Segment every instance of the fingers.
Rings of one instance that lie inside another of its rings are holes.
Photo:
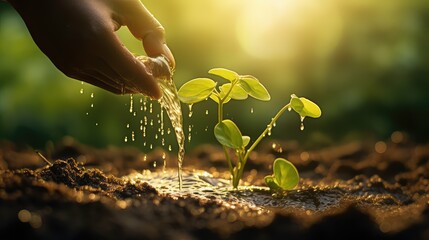
[[[84,72],[80,72],[78,77],[75,77],[75,78],[96,86],[113,93],[116,94],[123,94],[136,93],[136,90],[128,87],[124,84],[113,81],[107,77],[104,73],[100,72],[97,70],[87,70]]]
[[[166,44],[162,41],[159,40],[164,38],[159,35],[163,35],[163,33],[160,33],[159,30],[157,31],[153,31],[146,34],[143,39],[143,45],[146,52],[148,56],[153,57],[164,55],[167,59],[171,68],[174,69],[175,67],[175,60],[171,51]]]
[[[120,7],[118,5],[117,12],[123,24],[127,26],[133,35],[138,39],[142,40],[143,46],[145,50],[147,55],[151,57],[155,57],[163,55],[168,59],[170,65],[174,70],[175,66],[175,60],[171,51],[165,43],[165,33],[164,29],[157,19],[153,16],[141,2],[137,0],[132,1],[123,1]]]
[[[105,36],[99,47],[104,51],[99,51],[100,57],[108,67],[104,67],[106,75],[110,76],[111,72],[108,72],[108,69],[111,69],[123,83],[129,88],[145,94],[154,99],[158,99],[162,96],[158,84],[154,78],[146,69],[144,65],[133,56],[121,43],[117,36],[113,32]]]

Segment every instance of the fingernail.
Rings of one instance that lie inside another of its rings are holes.
[[[168,46],[164,43],[163,46],[163,53],[167,59],[171,68],[172,69],[174,70],[176,65],[174,57],[171,51]]]

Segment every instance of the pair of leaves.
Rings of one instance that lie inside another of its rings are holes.
[[[274,161],[273,168],[273,175],[264,177],[264,180],[267,185],[272,191],[291,190],[298,184],[299,180],[299,175],[297,170],[293,164],[287,160],[283,158],[278,158]]]
[[[248,136],[242,136],[241,132],[234,122],[230,120],[226,119],[216,125],[214,129],[214,135],[221,145],[234,149],[243,149],[248,145],[250,141],[250,137]]]
[[[270,96],[266,88],[255,77],[248,75],[239,75],[235,72],[224,68],[216,68],[209,70],[209,73],[223,78],[231,82],[224,84],[219,88],[219,96],[213,96],[212,94],[216,87],[217,83],[208,78],[196,78],[184,84],[178,91],[179,98],[183,103],[192,104],[204,100],[209,97],[216,102],[219,103],[219,97],[222,99],[229,93],[228,97],[224,101],[224,103],[228,102],[230,99],[241,100],[247,99],[248,95],[256,99],[264,101],[270,100]]]
[[[311,101],[303,97],[298,97],[294,94],[292,94],[290,103],[295,112],[297,112],[300,116],[304,118],[305,117],[319,118],[321,115],[321,110],[318,105]]]
[[[232,85],[235,81],[239,81],[233,86],[233,88],[230,93],[229,97],[236,100],[242,100],[246,99],[249,95],[254,98],[260,100],[265,101],[269,101],[271,97],[266,88],[260,83],[258,79],[253,76],[249,75],[239,75],[235,72],[224,68],[214,68],[208,71],[210,72],[208,73],[219,76],[231,82],[221,86],[220,90],[221,94],[223,92],[226,94],[230,89]]]

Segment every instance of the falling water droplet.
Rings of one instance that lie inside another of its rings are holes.
[[[250,114],[251,112],[253,115],[254,111],[253,106],[250,110]]]
[[[172,146],[170,145],[169,144],[168,149],[171,153],[172,149]]]
[[[167,128],[167,135],[170,135],[171,131],[171,129],[169,128]]]
[[[153,149],[153,144],[150,144],[150,149]]]
[[[150,126],[153,126],[154,125],[153,120],[152,118],[150,121]]]
[[[144,125],[143,130],[143,138],[146,137],[146,127]]]
[[[192,134],[192,125],[189,125],[188,128],[188,142],[192,141],[191,140],[192,136],[191,132]]]
[[[275,150],[277,146],[277,144],[276,143],[272,143],[272,149],[274,149]]]
[[[163,137],[161,140],[161,145],[164,146],[165,146],[165,139]]]
[[[134,143],[135,139],[135,135],[134,131],[132,131],[131,135],[131,139]]]
[[[144,154],[143,161],[146,162],[147,160],[147,156],[148,155]]]
[[[87,117],[89,114],[89,112],[86,112]]]
[[[161,108],[160,117],[160,132],[163,137],[164,134],[164,112],[163,108]]]
[[[100,124],[96,123],[94,124],[97,126]]]
[[[149,107],[149,112],[152,113],[153,111],[153,104],[154,103],[150,102]]]
[[[288,109],[288,111],[291,111],[292,109],[293,108],[289,106]]]
[[[158,134],[155,134],[155,139],[158,139]]]
[[[124,142],[128,142],[128,140],[127,136],[125,136],[124,141]]]
[[[147,126],[148,122],[147,116],[144,116],[144,125]]]
[[[136,112],[133,112],[133,116],[135,117],[136,116]]]
[[[130,124],[127,124],[126,127],[128,130],[130,128]]]
[[[92,109],[94,106],[94,104],[92,102],[90,106]]]
[[[205,113],[207,116],[209,114],[209,110],[206,110]]]
[[[208,130],[208,126],[205,127],[205,132],[209,131]]]
[[[193,113],[192,109],[193,105],[194,104],[189,104],[188,106],[189,112],[188,116],[189,118],[192,117]]]
[[[156,168],[157,164],[155,160],[153,163],[153,167]]]
[[[83,94],[84,93],[84,89],[82,87],[80,90],[80,94]]]
[[[162,153],[163,165],[163,172],[165,172],[166,166],[166,153],[164,152]]]
[[[146,140],[143,144],[145,147],[147,144]]]
[[[301,122],[300,129],[302,132],[304,129],[304,122],[303,124],[305,117],[301,116],[300,117]]]
[[[94,93],[91,93],[90,97],[93,98],[94,98]]]
[[[129,112],[132,113],[133,111],[133,94],[130,94],[130,107]]]

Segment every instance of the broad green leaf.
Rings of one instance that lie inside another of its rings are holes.
[[[216,85],[216,82],[208,78],[197,78],[187,82],[179,89],[178,94],[180,100],[184,103],[191,104],[199,102],[205,99],[210,96],[214,89]]]
[[[291,105],[294,110],[295,111],[302,117],[307,117],[317,118],[321,116],[321,110],[318,105],[311,101],[303,97],[299,97],[299,99],[294,93],[291,97]]]
[[[314,118],[319,118],[321,115],[321,110],[318,105],[311,101],[303,97],[300,98],[300,99],[304,105],[304,112],[306,116]]]
[[[259,81],[259,80],[252,76],[248,75],[244,76],[240,76],[240,81],[239,83],[242,88],[251,96],[256,99],[264,101],[269,101],[271,97],[267,90]]]
[[[242,135],[239,129],[233,121],[226,119],[228,120],[224,120],[216,125],[214,129],[214,133],[216,138],[220,143],[220,144],[230,148],[237,149],[241,148],[243,145],[243,140]]]
[[[223,68],[214,68],[210,70],[209,69],[208,73],[218,76],[219,76],[232,82],[233,81],[239,78],[239,76],[236,72]]]
[[[266,184],[272,191],[276,191],[280,189],[280,188],[276,182],[275,181],[274,177],[272,176],[266,176],[265,175],[264,180]]]
[[[229,95],[228,96],[236,100],[242,100],[247,99],[248,95],[246,91],[240,86],[235,84]],[[230,89],[232,85],[231,83],[225,83],[227,84],[223,84],[220,88],[221,93],[226,94],[227,94]]]
[[[242,136],[243,142],[243,146],[242,147],[244,148],[248,145],[250,141],[250,137],[248,136]]]
[[[299,180],[299,175],[297,170],[294,165],[290,162],[283,158],[278,158],[274,161],[273,168],[274,176],[275,180],[274,180],[279,186],[280,187],[285,190],[290,190],[292,189],[298,184]]]

